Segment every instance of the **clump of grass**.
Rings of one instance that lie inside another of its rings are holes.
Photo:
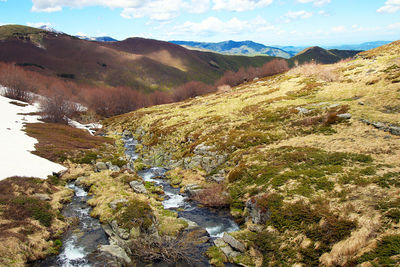
[[[133,199],[128,202],[126,206],[117,217],[118,224],[124,229],[129,230],[133,228],[133,227],[137,227],[143,231],[147,231],[153,223],[154,217],[152,210],[150,206],[147,202],[135,199]]]
[[[360,264],[364,262],[373,261],[377,261],[380,266],[394,266],[397,261],[390,257],[400,254],[400,235],[387,235],[389,236],[384,236],[377,246],[373,251],[366,253],[360,257],[356,262]]]

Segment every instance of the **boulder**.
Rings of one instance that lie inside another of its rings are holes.
[[[379,122],[376,122],[372,123],[373,126],[378,129],[382,129],[386,127],[384,123]]]
[[[101,162],[97,162],[95,166],[95,172],[100,172],[104,170],[107,170],[108,168],[106,164],[107,163]]]
[[[400,127],[393,126],[389,128],[390,133],[394,135],[400,135]]]
[[[222,238],[217,238],[219,239],[214,240],[214,244],[229,258],[234,258],[240,255],[240,253],[236,251],[234,251],[230,245],[225,242],[224,241]]]
[[[124,229],[119,227],[116,221],[115,220],[111,222],[110,225],[114,233],[119,237],[125,240],[128,240],[129,238],[129,233],[128,231]]]
[[[196,146],[193,152],[194,154],[199,155],[204,155],[208,153],[213,147],[204,145],[205,144],[200,144]]]
[[[46,201],[50,201],[53,199],[47,194],[43,194],[37,193],[33,195],[35,197],[41,200]]]
[[[195,184],[189,184],[185,186],[184,187],[184,193],[185,193],[189,196],[187,197],[192,197],[198,193],[198,192],[202,190],[201,189],[199,185]]]
[[[342,113],[344,114],[339,114],[336,116],[342,119],[351,119],[352,117],[353,116],[349,113]]]
[[[222,238],[224,242],[228,244],[234,249],[241,252],[245,252],[245,246],[239,241],[232,236],[225,232]]]
[[[99,251],[107,253],[118,259],[118,260],[127,265],[130,265],[132,261],[125,251],[125,250],[120,247],[116,245],[103,245],[99,247]]]
[[[132,188],[134,192],[142,194],[146,194],[147,192],[146,188],[145,187],[141,181],[131,181],[129,184],[131,188]]]

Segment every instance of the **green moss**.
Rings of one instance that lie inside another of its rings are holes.
[[[218,247],[214,246],[211,247],[210,246],[206,252],[206,254],[210,259],[210,264],[213,264],[211,265],[219,267],[223,267],[225,266],[224,262],[228,261],[227,260],[226,256],[224,254]]]
[[[374,182],[383,188],[388,188],[391,186],[399,187],[400,185],[400,181],[398,178],[400,174],[400,173],[396,173],[390,172],[391,173],[387,173],[381,176],[375,177]]]
[[[400,254],[400,235],[387,235],[389,236],[384,236],[377,246],[376,249],[361,256],[357,261],[360,264],[364,262],[370,261],[377,260],[380,266],[395,266],[396,261],[390,257]]]
[[[127,204],[126,208],[122,209],[122,211],[117,217],[118,224],[124,229],[129,230],[134,227],[138,227],[145,231],[153,224],[153,220],[154,216],[151,208],[148,203],[138,200],[130,200]]]

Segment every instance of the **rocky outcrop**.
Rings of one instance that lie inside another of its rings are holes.
[[[368,125],[371,125],[380,130],[391,133],[392,134],[398,136],[400,136],[400,126],[390,124],[386,124],[381,122],[373,122],[363,119],[361,119],[362,122]]]
[[[104,170],[107,170],[108,168],[106,164],[107,163],[101,162],[97,162],[95,165],[95,172],[100,172]]]
[[[228,244],[234,249],[241,252],[245,252],[246,249],[244,245],[232,236],[225,232],[222,238],[224,242]]]

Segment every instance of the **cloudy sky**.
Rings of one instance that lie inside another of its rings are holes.
[[[268,45],[325,45],[348,44],[380,40],[400,40],[400,0],[0,0],[0,24],[19,24],[33,26],[45,24],[71,35],[110,36],[120,40],[134,36],[166,40],[190,40],[212,42],[228,40],[251,40]]]

